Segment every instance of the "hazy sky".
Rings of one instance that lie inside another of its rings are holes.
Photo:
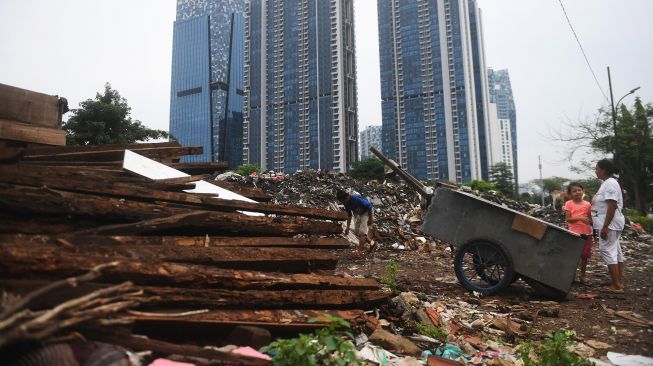
[[[132,116],[153,128],[168,129],[172,38],[172,26],[175,15],[175,0],[0,0],[0,82],[25,88],[66,97],[72,107],[99,92],[108,80],[132,105]],[[487,66],[509,69],[517,111],[520,181],[538,178],[537,156],[542,155],[545,175],[573,176],[568,170],[563,147],[553,143],[548,137],[550,129],[558,129],[564,121],[588,118],[607,102],[594,82],[564,17],[558,0],[478,0],[483,14]],[[611,67],[615,100],[637,86],[642,86],[637,93],[645,102],[653,102],[653,21],[653,0],[562,0],[604,91],[608,93],[606,66]],[[376,0],[355,0],[359,115],[360,127],[381,122]],[[633,97],[624,100],[632,104]]]

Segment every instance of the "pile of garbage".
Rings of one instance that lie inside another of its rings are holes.
[[[378,365],[495,365],[499,366],[522,365],[523,346],[535,335],[541,335],[535,327],[540,318],[556,318],[560,316],[560,303],[540,300],[538,310],[519,304],[508,305],[497,300],[478,301],[474,298],[464,300],[442,296],[437,297],[413,292],[402,292],[391,300],[384,317],[368,317],[367,331],[356,338],[359,359]],[[576,341],[572,341],[569,351],[589,360],[597,365],[613,365],[606,360],[625,355],[613,353],[598,359],[600,352],[612,346],[602,341],[591,339],[582,339],[576,336]],[[636,356],[650,361],[651,359],[640,356]]]
[[[336,210],[342,207],[335,198],[335,189],[344,189],[361,195],[369,200],[375,207],[375,225],[378,235],[376,239],[396,249],[415,249],[438,242],[421,233],[422,208],[420,195],[411,187],[400,182],[388,180],[381,182],[374,180],[360,180],[341,173],[312,170],[308,171],[299,171],[293,174],[282,174],[271,171],[256,175],[244,176],[231,172],[221,174],[216,177],[217,181],[234,183],[242,187],[254,187],[260,189],[272,197],[271,202],[277,204],[311,207],[318,207]],[[544,207],[534,204],[509,199],[495,191],[483,192],[476,191],[466,186],[461,186],[461,190],[507,208],[533,216],[547,222],[566,228],[564,212],[548,206]],[[628,225],[621,236],[629,238],[635,237],[639,234]]]
[[[341,206],[335,197],[336,189],[348,190],[366,197],[375,207],[375,225],[380,241],[390,244],[394,244],[398,241],[404,246],[414,243],[423,243],[427,241],[419,231],[421,224],[422,211],[420,207],[420,196],[410,186],[389,181],[381,182],[374,180],[367,181],[354,179],[344,174],[319,171],[301,171],[291,175],[283,175],[272,172],[261,174],[257,176],[243,176],[232,173],[226,173],[218,176],[217,179],[233,182],[245,187],[257,187],[273,197],[271,203],[307,207],[318,207],[339,210]]]

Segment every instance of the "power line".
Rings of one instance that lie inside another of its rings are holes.
[[[565,17],[572,32],[577,42],[581,52],[592,75],[596,84],[604,97],[606,101],[610,101],[603,89],[591,65],[577,34],[573,27],[569,17],[563,4],[562,0],[558,0],[559,2]]]

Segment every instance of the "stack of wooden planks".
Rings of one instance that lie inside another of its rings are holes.
[[[155,349],[161,346],[155,338],[182,343],[203,344],[201,334],[210,334],[212,339],[223,339],[238,326],[256,326],[276,334],[305,330],[321,325],[307,320],[322,313],[337,315],[355,323],[365,321],[363,311],[385,300],[388,296],[374,279],[345,278],[332,275],[338,261],[337,250],[348,248],[348,240],[335,236],[342,231],[341,224],[347,217],[344,212],[229,199],[186,192],[208,176],[198,175],[153,181],[126,171],[117,164],[126,145],[86,148],[35,148],[28,151],[20,162],[0,166],[0,286],[11,293],[24,294],[51,282],[82,274],[103,263],[118,261],[117,265],[107,268],[100,280],[65,289],[34,302],[33,307],[51,307],[76,296],[129,280],[144,291],[139,311],[130,316],[131,326],[121,337],[106,331],[88,332],[89,338],[115,342],[137,349]],[[128,146],[130,150],[173,165],[180,155],[198,153],[197,149],[165,143]],[[132,332],[151,336],[150,344],[132,336]],[[248,192],[253,196],[264,196],[263,192]]]
[[[23,154],[26,146],[38,144],[59,146],[66,145],[66,133],[61,129],[62,115],[68,110],[67,101],[63,98],[14,87],[0,83],[0,161],[13,160]]]

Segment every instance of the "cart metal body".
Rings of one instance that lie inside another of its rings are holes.
[[[443,188],[437,188],[424,218],[422,231],[452,245],[459,249],[466,244],[480,241],[494,243],[504,251],[509,262],[513,267],[512,275],[532,280],[528,283],[537,290],[538,282],[565,294],[570,290],[585,241],[578,235],[557,226],[504,207],[464,192]],[[533,279],[537,284],[532,285]]]

